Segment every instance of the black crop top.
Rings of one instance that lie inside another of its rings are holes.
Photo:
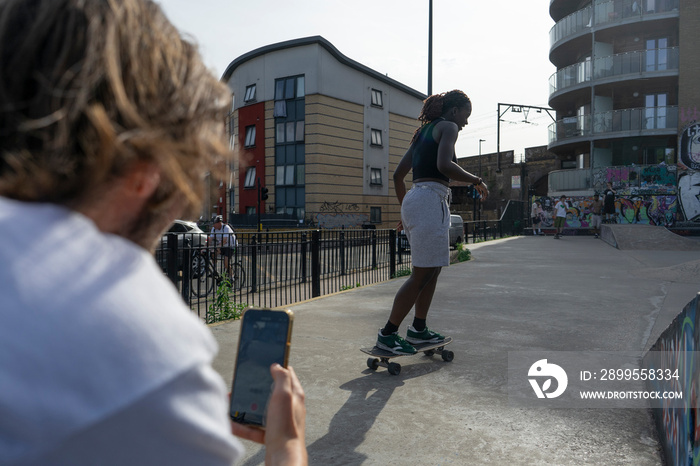
[[[427,124],[421,128],[414,143],[412,159],[413,180],[425,178],[430,178],[443,180],[449,182],[449,178],[437,169],[437,156],[439,143],[434,139],[432,134],[434,128],[437,123],[445,119],[440,117]],[[456,155],[453,154],[453,161],[456,161]]]

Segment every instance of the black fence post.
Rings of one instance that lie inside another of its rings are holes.
[[[250,273],[251,277],[251,293],[257,292],[257,261],[258,241],[256,241],[256,235],[252,235],[251,240],[251,249],[250,247],[251,255],[251,269]]]
[[[339,234],[340,242],[339,246],[340,264],[340,276],[344,276],[346,272],[346,266],[345,243],[345,231],[341,231]]]
[[[390,228],[389,233],[389,252],[390,256],[389,273],[389,278],[394,278],[396,274],[396,230]],[[399,261],[400,259],[400,253],[399,255]]]
[[[307,269],[307,233],[302,231],[301,238],[301,283],[306,283]]]
[[[183,238],[182,265],[182,297],[189,306],[191,303],[191,289],[190,291],[191,284],[192,254],[191,239],[187,237]]]
[[[173,233],[167,234],[166,253],[166,272],[169,279],[177,286],[178,284],[178,242],[177,235]]]
[[[320,261],[320,231],[315,229],[312,233],[312,241],[311,245],[312,249],[312,297],[318,297],[321,295],[320,278],[320,270],[321,266]]]
[[[371,251],[372,257],[372,268],[373,270],[377,268],[377,235],[376,230],[371,230],[371,243],[372,247]]]

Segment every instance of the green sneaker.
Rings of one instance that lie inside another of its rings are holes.
[[[416,352],[415,348],[398,335],[398,333],[394,333],[387,336],[382,335],[380,330],[377,340],[376,346],[381,349],[389,351],[395,354],[415,354]]]
[[[441,342],[445,340],[445,336],[433,331],[429,330],[427,327],[421,332],[416,331],[411,325],[409,325],[406,339],[409,343],[413,344],[436,343]]]

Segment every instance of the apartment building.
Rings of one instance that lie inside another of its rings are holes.
[[[581,175],[579,184],[591,192],[601,190],[607,181],[617,181],[614,174],[623,172],[634,179],[622,180],[623,194],[634,195],[644,188],[646,194],[678,195],[678,220],[690,221],[699,217],[688,212],[700,210],[691,204],[697,203],[698,187],[680,180],[700,169],[700,151],[693,141],[700,140],[700,83],[697,78],[700,71],[698,48],[700,44],[700,3],[695,0],[551,0],[550,15],[556,23],[550,32],[550,61],[558,68],[550,80],[549,105],[556,110],[556,122],[550,126],[548,149],[559,157],[572,160],[570,168],[589,169]],[[662,166],[664,182],[658,185],[663,189],[656,194],[634,169],[618,170],[609,167]],[[550,177],[550,192],[552,180],[559,181],[558,188],[565,188],[565,177]],[[675,178],[674,187],[669,188],[668,177]],[[667,197],[671,207],[674,201]]]
[[[232,144],[238,155],[234,166],[231,186],[236,213],[256,214],[258,206],[258,183],[269,190],[268,199],[260,203],[262,213],[284,214],[306,224],[327,228],[357,228],[370,225],[380,228],[395,225],[400,216],[398,203],[395,197],[391,175],[409,145],[425,95],[345,56],[323,37],[315,36],[270,45],[247,53],[231,62],[223,76],[234,97],[228,126]]]

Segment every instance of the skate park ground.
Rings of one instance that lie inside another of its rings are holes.
[[[290,361],[305,388],[307,404],[306,440],[311,465],[421,464],[426,465],[544,465],[662,465],[661,453],[649,409],[556,409],[512,407],[508,400],[508,353],[522,351],[646,351],[700,289],[700,250],[683,243],[664,250],[655,232],[644,232],[648,239],[618,236],[614,246],[607,231],[598,240],[590,236],[564,236],[560,241],[548,236],[523,236],[469,245],[473,260],[446,267],[441,273],[427,325],[456,339],[448,348],[456,353],[452,362],[420,355],[398,359],[403,368],[398,376],[390,375],[384,367],[372,372],[359,348],[373,345],[378,329],[385,324],[396,292],[407,278],[401,278],[289,306],[295,314]],[[230,386],[240,324],[239,320],[211,326],[221,350],[213,365]],[[264,464],[264,450],[254,443],[245,442],[246,455],[241,465]],[[412,319],[412,311],[400,330],[402,334]]]

